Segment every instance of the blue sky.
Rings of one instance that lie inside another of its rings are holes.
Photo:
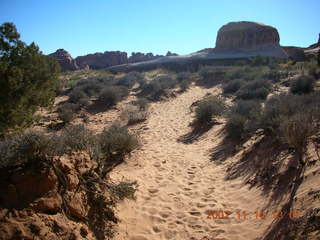
[[[284,45],[307,46],[316,42],[320,28],[320,0],[292,0],[288,1],[274,0],[178,0],[58,0],[51,1],[37,0],[0,0],[0,23],[9,21],[15,23],[21,35],[22,40],[28,43],[35,42],[45,54],[53,52],[59,48],[63,48],[70,52],[73,57],[90,53],[119,50],[129,52],[152,52],[156,54],[165,54],[168,50],[181,54],[187,54],[201,49],[215,46],[216,33],[221,26],[231,21],[257,21],[276,27],[280,34],[280,43]]]

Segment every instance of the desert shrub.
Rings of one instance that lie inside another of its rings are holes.
[[[96,96],[100,93],[104,86],[105,85],[97,81],[91,81],[93,82],[89,82],[78,87],[78,89],[82,90],[86,95],[91,96]]]
[[[129,94],[127,88],[120,87],[116,86],[108,86],[103,89],[98,98],[97,101],[100,104],[102,104],[108,107],[115,105],[126,96]]]
[[[95,140],[94,134],[83,125],[71,125],[64,127],[61,133],[60,138],[55,138],[61,142],[58,144],[62,144],[64,148],[63,152],[76,151],[81,151],[83,150],[88,152],[91,153]]]
[[[126,76],[123,77],[118,80],[117,85],[123,86],[129,88],[129,89],[133,87],[135,85],[133,84],[139,83],[140,85],[140,86],[144,84],[144,78],[142,74],[138,72],[134,71],[133,72],[129,72]]]
[[[168,92],[168,90],[174,88],[176,85],[177,83],[178,82],[169,76],[160,76],[158,77],[157,77],[152,81],[142,86],[141,89],[140,96],[143,96],[148,98],[149,99],[153,100],[157,100],[161,98],[162,96],[166,96]]]
[[[277,135],[282,121],[282,119],[290,118],[296,115],[303,114],[314,121],[320,121],[319,109],[320,111],[320,104],[319,102],[320,98],[319,94],[298,95],[288,94],[280,94],[273,96],[267,100],[263,109],[261,120],[261,126],[267,134],[272,134]]]
[[[146,111],[148,108],[150,103],[147,99],[143,98],[141,98],[137,99],[138,100],[132,102],[133,105],[138,107],[141,110]]]
[[[50,56],[43,55],[35,43],[27,44],[20,40],[20,35],[13,23],[5,23],[0,26],[0,116],[0,135],[5,135],[13,130],[20,130],[31,125],[37,116],[35,113],[41,107],[47,107],[52,105],[56,94],[56,89],[58,82],[58,76],[60,69],[58,62]]]
[[[282,79],[288,77],[288,72],[283,70],[277,69],[274,69],[270,70],[263,74],[263,77],[270,80],[275,83],[279,82]]]
[[[282,141],[287,144],[291,148],[293,148],[302,158],[302,155],[305,151],[308,140],[312,135],[316,133],[316,129],[313,122],[312,117],[308,114],[304,114],[302,111],[290,117],[282,117],[279,128],[280,136]]]
[[[189,87],[190,83],[188,80],[184,80],[180,82],[179,83],[180,91],[182,92],[186,91]]]
[[[224,80],[225,76],[225,71],[222,69],[216,67],[208,66],[204,66],[203,68],[202,66],[198,72],[198,73],[200,77],[199,83],[202,85],[211,85],[216,84]]]
[[[225,74],[225,79],[227,82],[230,81],[238,79],[243,79],[245,74],[248,72],[247,69],[248,68],[240,67],[242,68],[238,68],[227,70]]]
[[[181,82],[186,80],[189,81],[190,79],[190,74],[191,76],[190,72],[178,72],[176,78],[178,82]]]
[[[313,78],[309,76],[303,75],[293,80],[290,87],[290,92],[294,94],[306,94],[312,92],[314,89],[314,85],[315,81],[314,78]]]
[[[295,102],[298,100],[296,96],[284,94],[278,94],[280,95],[275,95],[266,101],[263,111],[261,119],[261,126],[267,134],[268,133],[275,133],[277,132],[280,125],[281,119],[280,119],[282,115],[284,115],[288,117],[292,116],[296,111],[298,107],[299,102]]]
[[[239,91],[237,91],[236,95],[238,99],[248,100],[253,99],[265,99],[268,95],[271,89],[271,85],[269,81],[260,79],[256,80],[248,82],[239,89]]]
[[[168,75],[164,75],[156,77],[153,81],[154,81],[158,82],[161,88],[164,89],[170,89],[174,88],[177,84],[177,81],[170,76]]]
[[[152,81],[142,86],[141,89],[140,95],[142,96],[155,95],[155,93],[159,92],[161,89],[162,91],[161,86],[158,82],[154,81]]]
[[[53,145],[49,137],[48,137],[43,133],[34,131],[9,137],[0,142],[0,168],[12,167],[17,166],[23,164],[34,164],[46,162],[52,154]]]
[[[124,200],[125,198],[134,200],[135,199],[135,195],[137,184],[136,182],[121,182],[118,184],[110,185],[108,189],[108,190],[112,197],[114,197],[117,202]]]
[[[266,56],[257,55],[257,56],[252,57],[251,60],[251,66],[271,66],[277,64],[277,60],[275,58]]]
[[[122,112],[121,117],[122,119],[126,120],[128,125],[132,125],[146,120],[147,118],[147,111],[141,109],[135,106],[129,106]]]
[[[90,106],[90,98],[88,97],[83,97],[85,98],[81,98],[78,102],[78,104],[79,106],[84,108],[88,106],[89,104]]]
[[[238,100],[230,109],[227,115],[226,130],[229,137],[236,140],[240,140],[245,138],[249,136],[253,133],[258,129],[260,124],[259,120],[261,116],[261,105],[259,102],[251,100]]]
[[[79,110],[79,105],[71,103],[65,103],[58,108],[57,113],[58,111],[58,116],[63,122],[68,123],[72,121],[76,116],[76,111]]]
[[[222,88],[223,88],[223,93],[226,94],[232,94],[238,91],[245,83],[244,81],[240,79],[236,79],[226,83],[227,84],[224,84]]]
[[[212,96],[200,102],[197,106],[195,110],[195,124],[208,124],[212,122],[212,118],[223,115],[222,114],[225,109],[225,105],[224,101],[220,98],[215,96]]]
[[[115,124],[106,129],[99,135],[98,139],[98,143],[100,147],[100,154],[99,158],[107,160],[111,160],[115,157],[122,159],[126,155],[132,152],[136,148],[138,147],[138,142],[137,138],[133,135],[129,133],[128,129],[126,127]]]
[[[77,89],[72,90],[70,94],[69,95],[69,100],[72,104],[73,103],[77,104],[80,100],[80,99],[87,98],[89,97],[80,89],[75,88]]]

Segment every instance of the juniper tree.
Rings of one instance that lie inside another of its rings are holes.
[[[55,60],[48,56],[43,55],[35,43],[27,44],[20,40],[20,35],[13,23],[5,23],[0,26],[0,136],[5,134],[11,130],[21,129],[28,126],[33,122],[35,112],[41,107],[46,107],[52,104],[55,94],[56,87],[58,82],[59,65]]]

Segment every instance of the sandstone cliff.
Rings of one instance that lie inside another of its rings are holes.
[[[242,21],[240,22],[231,22],[221,27],[218,32],[216,42],[216,49],[219,50],[249,49],[259,48],[264,45],[268,45],[279,46],[280,37],[276,28],[259,23]]]

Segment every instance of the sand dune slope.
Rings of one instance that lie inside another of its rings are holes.
[[[116,240],[148,240],[167,239],[186,240],[190,239],[199,240],[219,239],[238,240],[245,240],[260,239],[272,219],[256,219],[254,212],[263,208],[265,202],[260,193],[257,189],[248,189],[241,179],[233,180],[225,180],[226,164],[216,164],[210,160],[210,150],[222,140],[221,131],[223,124],[216,125],[194,142],[187,144],[177,140],[182,136],[189,133],[191,129],[189,125],[193,118],[189,108],[192,103],[200,99],[208,92],[217,94],[217,89],[205,89],[194,87],[192,89],[167,102],[154,103],[151,107],[151,113],[149,119],[143,127],[142,137],[142,147],[134,153],[132,158],[128,162],[117,167],[111,174],[111,178],[116,181],[123,179],[128,180],[136,180],[139,184],[136,201],[128,200],[119,205],[119,213],[120,223]],[[228,219],[208,219],[208,212],[215,210],[232,211]],[[237,210],[246,211],[251,214],[245,219],[238,219]]]

